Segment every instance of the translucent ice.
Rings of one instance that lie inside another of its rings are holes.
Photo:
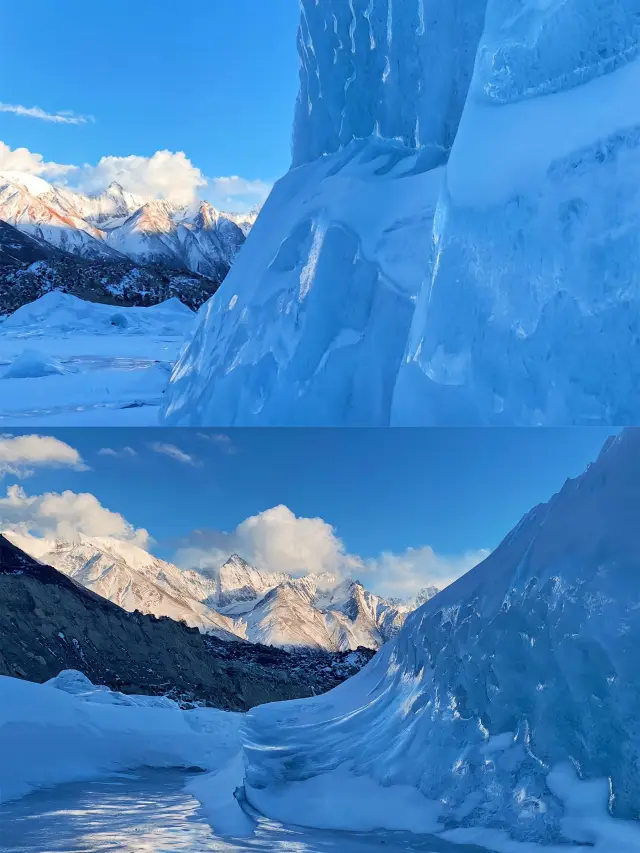
[[[637,57],[640,16],[639,0],[520,0],[490,0],[470,91],[447,169],[445,186],[435,223],[432,279],[424,286],[416,308],[408,349],[395,391],[393,423],[501,424],[638,423],[640,408],[635,390],[640,379],[638,307],[640,247],[638,225],[640,214],[640,61]]]
[[[640,850],[640,724],[637,711],[640,700],[640,669],[636,663],[640,632],[640,431],[626,433],[607,444],[598,461],[545,505],[533,508],[488,559],[410,616],[397,639],[386,645],[361,673],[324,697],[257,708],[249,714],[246,785],[248,801],[274,818],[364,830],[376,827],[453,831],[453,837],[472,839],[471,828],[502,831],[517,840],[556,843],[568,840],[599,845],[601,851]]]

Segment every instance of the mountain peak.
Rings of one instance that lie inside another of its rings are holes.
[[[107,188],[107,192],[110,194],[124,194],[124,189],[122,185],[116,181],[112,181]]]

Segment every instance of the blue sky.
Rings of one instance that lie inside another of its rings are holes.
[[[37,462],[42,453],[29,450],[26,457],[10,453],[11,438],[0,438],[0,472],[4,463],[3,496],[7,487],[20,484],[30,498],[51,493],[93,494],[101,506],[121,515],[133,529],[144,529],[155,539],[151,549],[159,556],[197,563],[196,554],[242,550],[248,559],[263,559],[271,570],[282,566],[301,574],[319,554],[325,562],[310,568],[327,569],[334,560],[344,568],[354,556],[361,562],[364,582],[387,595],[462,572],[482,549],[492,549],[532,506],[548,499],[570,477],[576,476],[596,457],[610,430],[603,428],[568,429],[351,430],[235,430],[232,435],[181,430],[58,430],[47,433],[75,450],[90,470],[78,470],[77,459],[57,458],[59,468]],[[55,512],[44,523],[41,506],[23,501],[26,519],[37,518],[37,524],[50,524]],[[69,524],[75,510],[70,505],[56,512]],[[0,502],[0,523],[6,522],[7,503]],[[323,519],[314,526],[305,525],[305,519]],[[287,507],[269,516],[274,507]],[[80,531],[96,536],[97,529]]]
[[[270,182],[289,168],[291,127],[298,80],[296,34],[298,19],[298,0],[193,0],[187,3],[133,3],[129,0],[111,0],[107,7],[73,0],[4,0],[0,20],[5,36],[0,59],[0,102],[11,107],[39,108],[51,117],[69,112],[88,121],[71,123],[0,111],[0,139],[12,150],[22,147],[43,157],[45,163],[93,167],[104,157],[152,156],[156,151],[182,152],[207,178],[239,176],[244,180]],[[205,195],[213,193],[221,202],[221,193],[215,185],[200,191]]]

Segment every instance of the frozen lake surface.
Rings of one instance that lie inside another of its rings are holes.
[[[365,853],[379,850],[388,853],[480,853],[481,848],[448,843],[441,840],[402,833],[356,834],[287,827],[259,817],[257,830],[253,836],[237,840],[223,839],[216,835],[207,822],[197,800],[182,789],[191,776],[183,771],[145,770],[101,781],[67,784],[34,793],[0,807],[0,853],[149,853],[209,853],[247,853],[254,851],[281,853]]]

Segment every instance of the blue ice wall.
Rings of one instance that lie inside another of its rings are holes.
[[[422,148],[431,167],[443,164],[452,145],[470,81],[477,47],[483,25],[486,0],[311,0],[301,0],[301,23],[299,32],[300,74],[301,84],[295,119],[293,157],[294,165],[312,161],[322,155],[336,152],[354,140],[376,135],[400,142],[410,148]]]

